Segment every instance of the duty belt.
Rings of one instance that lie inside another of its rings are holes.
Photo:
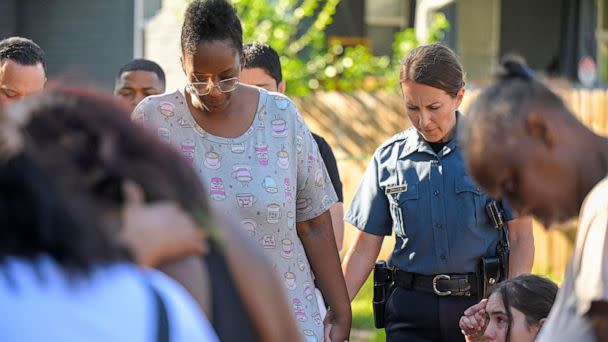
[[[406,272],[398,269],[393,269],[393,280],[396,285],[404,289],[424,292],[433,293],[439,296],[477,296],[478,290],[477,276],[473,273],[465,274],[448,274],[426,275]]]

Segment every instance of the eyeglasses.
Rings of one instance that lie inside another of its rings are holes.
[[[213,88],[217,87],[222,93],[226,93],[234,91],[238,87],[239,83],[239,77],[233,77],[227,79],[221,80],[216,83],[210,82],[193,82],[188,85],[189,90],[199,96],[204,96],[210,93]]]

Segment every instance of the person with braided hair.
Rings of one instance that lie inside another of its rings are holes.
[[[508,58],[503,61],[497,81],[483,90],[471,107],[461,127],[461,142],[468,167],[473,178],[493,196],[507,199],[517,212],[534,216],[550,229],[552,225],[579,216],[579,224],[574,251],[562,286],[547,320],[536,341],[579,341],[608,341],[608,139],[595,133],[576,118],[559,96],[538,80],[521,60]]]

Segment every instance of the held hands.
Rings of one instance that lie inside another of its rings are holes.
[[[331,308],[329,308],[325,317],[324,322],[324,342],[347,342],[349,338],[350,333],[351,323],[350,319],[345,318],[341,317],[334,312]]]
[[[205,252],[205,235],[188,214],[183,211],[176,203],[168,201],[161,201],[153,203],[145,203],[143,191],[140,186],[132,182],[124,182],[123,189],[125,203],[122,213],[123,228],[121,237],[134,252],[137,263],[142,266],[154,267],[163,262],[191,254],[201,254]]]
[[[487,299],[483,299],[478,303],[468,308],[460,319],[459,324],[461,331],[465,337],[467,342],[473,342],[484,341],[483,336],[488,322],[485,309],[487,303]]]

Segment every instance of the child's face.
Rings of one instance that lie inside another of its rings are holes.
[[[540,328],[539,323],[529,326],[526,320],[525,314],[515,308],[511,307],[512,321],[510,322],[500,294],[494,293],[489,298],[486,307],[486,311],[489,321],[484,336],[484,340],[488,341],[505,342],[511,341],[524,342],[533,342]],[[507,333],[510,329],[509,339],[507,341]]]

